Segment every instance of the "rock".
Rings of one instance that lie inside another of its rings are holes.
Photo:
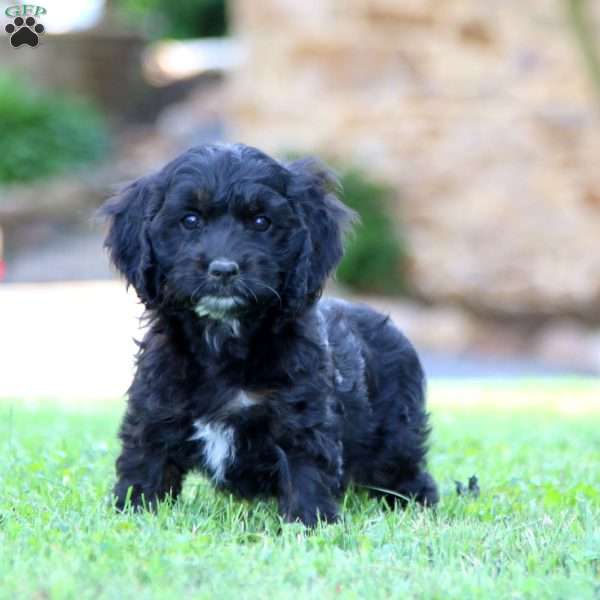
[[[550,324],[541,330],[533,341],[532,348],[535,354],[543,361],[552,364],[588,372],[600,373],[600,330],[591,331],[575,320],[562,320]]]
[[[479,320],[461,308],[449,305],[428,307],[406,300],[377,297],[357,297],[358,301],[369,305],[382,313],[390,316],[395,323],[417,347],[425,348],[429,350],[455,354],[459,354],[475,349],[481,340],[484,325]]]
[[[391,182],[398,190],[397,217],[405,223],[413,255],[411,275],[415,289],[426,300],[462,305],[487,314],[509,317],[552,317],[567,314],[593,319],[600,318],[600,170],[600,118],[590,79],[567,23],[563,5],[552,0],[489,2],[441,2],[434,0],[311,0],[300,3],[289,0],[264,0],[259,11],[249,0],[233,2],[235,30],[249,48],[248,64],[232,79],[230,112],[235,125],[234,137],[275,153],[293,150],[356,163],[374,175]],[[590,25],[600,34],[600,2],[588,2]]]

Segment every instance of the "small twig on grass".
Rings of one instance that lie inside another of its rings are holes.
[[[461,481],[455,480],[456,491],[459,496],[471,496],[477,498],[480,494],[480,490],[477,476],[473,474],[468,480],[467,487]]]
[[[355,484],[360,487],[376,491],[394,496],[406,501],[406,502],[410,502],[411,498],[397,492],[389,489],[376,486],[369,485],[363,484]]]

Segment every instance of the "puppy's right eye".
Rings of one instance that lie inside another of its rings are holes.
[[[184,216],[181,220],[181,224],[182,224],[184,228],[190,230],[198,228],[202,225],[202,219],[199,214],[195,213],[189,213]]]

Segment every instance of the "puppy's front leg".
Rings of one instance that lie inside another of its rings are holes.
[[[179,495],[182,486],[183,474],[180,468],[163,454],[139,446],[133,447],[124,446],[116,464],[118,478],[114,488],[114,494],[116,498],[116,509],[123,510],[126,506],[128,501],[135,510],[144,507],[152,509],[156,508],[156,503],[164,499],[169,495],[174,499]]]
[[[287,522],[302,522],[305,526],[313,527],[317,525],[319,519],[324,522],[332,522],[338,519],[337,504],[335,497],[339,484],[337,478],[326,469],[318,465],[316,459],[305,456],[292,454],[291,456],[284,456],[280,463],[280,481],[279,512]]]
[[[125,416],[120,432],[122,447],[121,453],[116,462],[117,480],[114,489],[116,500],[116,506],[120,511],[125,507],[128,500],[132,507],[137,509],[145,506],[152,509],[156,507],[156,503],[170,495],[174,500],[181,491],[183,479],[189,467],[186,463],[186,457],[183,450],[186,446],[182,434],[183,428],[175,424],[163,424],[158,428],[150,423],[145,424],[131,409]],[[168,439],[172,443],[166,443]]]

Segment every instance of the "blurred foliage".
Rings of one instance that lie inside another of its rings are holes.
[[[72,166],[101,158],[108,150],[108,134],[100,115],[91,107],[80,100],[34,89],[22,81],[11,76],[0,74],[0,183],[28,181],[58,173]]]
[[[168,0],[122,0],[115,5],[117,10],[129,23],[139,25],[148,32],[152,38],[169,38],[180,39],[223,36],[227,30],[227,16],[225,0],[179,0],[175,2]]]
[[[589,2],[586,0],[567,0],[568,13],[572,27],[575,33],[576,39],[584,59],[590,76],[598,94],[600,95],[600,48],[592,25],[593,21],[590,17]]]
[[[339,172],[343,191],[342,197],[345,203],[358,212],[361,218],[361,223],[357,225],[355,233],[348,239],[345,256],[337,271],[337,280],[358,291],[384,293],[400,293],[406,289],[405,272],[406,248],[398,224],[392,215],[391,206],[394,191],[387,186],[373,180],[357,169],[347,169]]]

